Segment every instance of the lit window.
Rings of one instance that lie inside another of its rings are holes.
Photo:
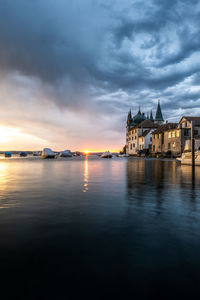
[[[180,135],[180,133],[178,129],[176,132],[176,137],[179,137]]]
[[[175,131],[172,132],[172,137],[175,138]]]
[[[171,132],[168,133],[168,138],[171,138]]]

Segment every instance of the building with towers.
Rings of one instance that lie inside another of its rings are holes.
[[[153,130],[154,130],[160,125],[164,123],[164,122],[159,99],[158,102],[155,117],[154,119],[152,111],[146,115],[140,111],[140,106],[136,115],[132,116],[132,114],[131,110],[128,112],[126,128],[126,153],[132,155],[137,155],[138,151],[148,149],[150,150],[152,147],[152,139],[151,135]]]

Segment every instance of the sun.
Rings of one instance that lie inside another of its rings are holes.
[[[88,155],[86,154],[89,154],[89,152],[90,151],[86,150],[85,149],[84,154]]]

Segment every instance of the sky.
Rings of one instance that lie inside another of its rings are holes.
[[[178,121],[182,115],[191,115],[200,116],[200,2],[195,0],[150,0],[146,1],[114,0],[0,0],[0,150],[39,150],[45,147],[50,147],[55,150],[119,150],[125,145],[125,129],[127,114],[130,107],[135,114],[140,106],[142,111],[148,113],[152,108],[154,115],[158,99],[160,99],[164,119],[170,121]]]

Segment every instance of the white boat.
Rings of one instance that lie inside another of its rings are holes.
[[[112,154],[108,151],[104,152],[101,156],[101,158],[112,158]]]
[[[39,154],[36,150],[34,153],[33,151],[33,156],[39,156]]]
[[[44,148],[42,152],[41,156],[43,159],[50,158],[55,158],[55,153],[49,148]]]
[[[70,150],[66,150],[59,153],[60,158],[61,157],[72,157],[72,154]]]
[[[181,157],[179,158],[177,158],[175,159],[181,162],[181,164],[188,165],[192,165],[192,153],[190,152],[186,152],[188,153],[183,153]],[[195,151],[195,165],[200,165],[200,151]]]

